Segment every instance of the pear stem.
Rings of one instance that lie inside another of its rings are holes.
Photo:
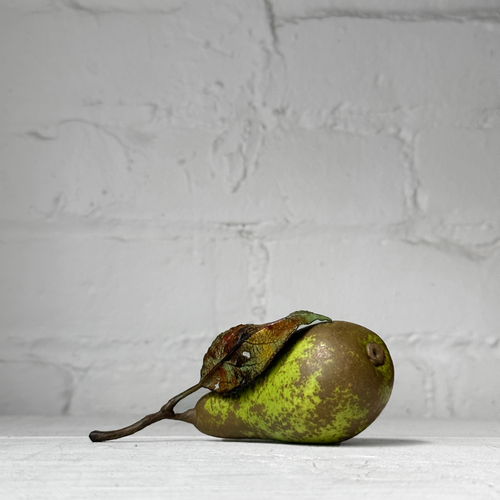
[[[99,442],[117,439],[131,435],[145,428],[152,424],[164,419],[170,419],[188,421],[185,415],[192,410],[186,412],[177,414],[174,412],[174,408],[177,403],[189,395],[195,392],[203,386],[201,380],[199,383],[186,390],[169,400],[158,412],[145,416],[140,420],[126,427],[117,430],[107,431],[102,431],[94,430],[89,435],[90,440],[94,442]]]

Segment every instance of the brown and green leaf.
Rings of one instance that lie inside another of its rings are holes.
[[[321,322],[331,322],[331,318],[306,311],[297,311],[282,319],[262,325],[249,324],[236,326],[220,334],[214,341],[204,357],[200,381],[195,385],[187,389],[169,400],[159,411],[146,416],[133,424],[118,430],[108,431],[92,431],[88,437],[93,441],[104,441],[129,436],[162,419],[174,419],[192,422],[192,410],[182,413],[175,413],[174,409],[177,403],[202,387],[221,393],[227,392],[247,384],[263,372],[295,331],[301,326],[310,324],[316,321]]]
[[[219,393],[224,393],[248,384],[264,371],[291,336],[300,326],[308,325],[316,321],[321,322],[329,322],[333,320],[325,316],[306,311],[296,311],[286,317],[276,321],[261,325],[249,324],[235,326],[217,336],[204,357],[199,385]]]

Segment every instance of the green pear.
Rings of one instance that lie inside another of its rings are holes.
[[[282,350],[268,370],[246,387],[230,395],[225,395],[212,392],[203,396],[192,410],[176,415],[178,419],[193,423],[202,433],[223,438],[243,438],[273,440],[300,443],[335,443],[349,439],[363,431],[376,419],[388,402],[394,382],[394,366],[385,343],[373,332],[361,326],[349,322],[336,321],[320,324],[304,330]]]
[[[247,385],[230,393],[211,392],[200,398],[195,407],[183,413],[176,413],[172,410],[177,402],[200,388],[201,382],[173,398],[158,411],[127,427],[113,431],[92,431],[89,436],[92,441],[103,441],[128,436],[162,419],[174,419],[191,423],[203,433],[216,437],[237,439],[241,438],[271,440],[300,443],[337,443],[353,437],[368,427],[379,415],[389,400],[394,382],[394,366],[385,343],[373,332],[361,326],[348,322],[334,321],[299,330],[283,347],[266,370]]]

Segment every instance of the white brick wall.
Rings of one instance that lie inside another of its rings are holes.
[[[500,345],[500,1],[461,1],[219,0],[0,0],[0,414],[93,414],[99,412],[150,412],[197,380],[202,356],[215,335],[236,323],[274,320],[300,307],[362,324],[378,332],[389,343],[397,368],[395,392],[386,411],[390,415],[499,418],[500,392],[497,385]]]

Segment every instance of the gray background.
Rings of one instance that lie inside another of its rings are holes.
[[[202,356],[217,333],[237,324],[275,320],[299,308],[362,324],[380,334],[388,344],[396,364],[396,385],[385,415],[497,419],[500,415],[498,380],[500,353],[500,1],[402,1],[270,0],[264,1],[0,0],[0,414],[86,415],[154,412],[173,395],[197,382]]]

